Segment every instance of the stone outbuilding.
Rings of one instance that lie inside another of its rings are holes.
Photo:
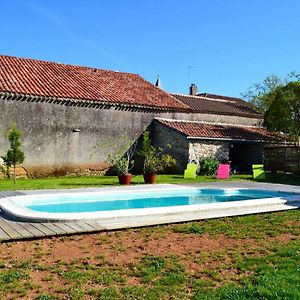
[[[222,124],[194,121],[175,120],[167,119],[155,119],[152,125],[152,130],[154,138],[155,144],[160,147],[164,147],[164,145],[169,144],[172,146],[170,151],[179,163],[180,172],[184,170],[188,161],[199,161],[206,157],[214,157],[221,161],[230,161],[232,172],[247,173],[251,172],[251,164],[263,164],[264,148],[264,143],[268,142],[273,138],[272,134],[262,127],[228,124]]]

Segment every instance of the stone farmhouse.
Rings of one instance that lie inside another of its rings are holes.
[[[6,153],[8,145],[5,135],[11,123],[15,123],[22,134],[23,146],[26,157],[24,166],[30,176],[63,174],[64,172],[79,173],[97,173],[104,169],[107,156],[112,152],[111,141],[116,145],[120,144],[124,139],[135,140],[147,129],[151,129],[153,144],[162,146],[172,144],[172,153],[177,160],[179,171],[183,170],[190,159],[200,159],[206,156],[214,156],[221,160],[230,160],[234,169],[238,171],[249,171],[251,163],[258,163],[263,161],[264,144],[272,138],[271,134],[262,127],[263,116],[256,111],[254,107],[241,99],[208,94],[198,93],[195,85],[190,86],[190,95],[170,94],[143,79],[139,75],[37,60],[1,55],[0,60],[0,156]]]

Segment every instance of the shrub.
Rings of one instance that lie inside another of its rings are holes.
[[[207,158],[203,158],[200,162],[200,174],[203,175],[214,175],[216,172],[218,164],[218,160],[212,157],[205,157]]]
[[[15,124],[12,124],[8,132],[7,136],[8,140],[10,143],[10,148],[7,152],[5,156],[1,156],[4,162],[5,167],[4,171],[5,171],[7,176],[10,177],[9,170],[10,167],[13,166],[14,172],[13,174],[14,184],[16,180],[16,166],[24,161],[25,157],[24,153],[21,148],[22,144],[20,139],[21,135],[21,133],[17,128]]]

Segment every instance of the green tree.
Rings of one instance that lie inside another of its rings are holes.
[[[7,137],[10,143],[10,148],[7,152],[5,156],[2,156],[2,158],[8,170],[9,170],[9,167],[13,166],[14,170],[14,174],[13,179],[14,177],[14,184],[16,181],[16,165],[21,163],[24,161],[25,157],[24,153],[21,148],[22,145],[20,140],[21,134],[19,130],[18,131],[15,124],[14,124],[12,125],[11,125],[7,135]]]
[[[241,97],[258,108],[260,111],[264,112],[268,110],[273,100],[272,96],[274,91],[278,88],[284,86],[290,82],[295,81],[300,81],[300,75],[294,71],[287,75],[284,79],[275,74],[272,74],[268,76],[261,82],[256,83],[251,86],[245,93],[241,93]]]
[[[269,106],[265,113],[265,124],[268,129],[272,131],[279,131],[284,133],[292,137],[299,143],[300,131],[300,82],[290,82],[284,86],[280,86],[270,93],[266,95],[271,99]]]

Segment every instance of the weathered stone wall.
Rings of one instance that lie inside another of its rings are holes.
[[[236,116],[224,115],[206,114],[202,114],[197,113],[193,114],[189,114],[188,118],[186,116],[181,119],[185,120],[200,121],[208,122],[221,123],[232,124],[236,124],[250,126],[263,126],[263,119],[252,118],[248,118]]]
[[[111,151],[110,144],[112,140],[118,145],[124,136],[132,140],[140,136],[152,121],[154,117],[159,117],[172,119],[209,121],[253,125],[259,123],[259,119],[212,115],[166,112],[159,112],[128,108],[122,110],[113,107],[103,108],[92,108],[44,102],[34,102],[15,100],[8,100],[0,99],[0,156],[6,153],[9,144],[4,137],[10,123],[15,122],[22,133],[23,145],[26,158],[24,164],[29,174],[33,172],[38,177],[38,169],[43,169],[44,174],[52,173],[64,175],[64,171],[70,169],[72,173],[77,173],[88,168],[92,174],[96,169],[104,169],[106,157]],[[181,157],[178,149],[178,160],[187,161],[187,154]],[[161,141],[168,139],[160,134]],[[76,133],[74,129],[80,130]]]
[[[159,147],[166,148],[166,145],[171,145],[171,148],[166,151],[171,154],[177,161],[177,169],[180,173],[185,169],[189,158],[189,146],[187,138],[183,135],[162,125],[155,121],[152,125],[152,141],[155,147]]]
[[[111,152],[110,146],[111,142],[120,143],[124,136],[132,140],[139,136],[142,132],[151,122],[153,118],[153,114],[128,111],[121,111],[113,108],[103,109],[97,109],[53,104],[41,102],[0,101],[1,116],[0,131],[0,155],[4,154],[9,145],[4,136],[8,128],[10,123],[15,122],[18,128],[22,133],[23,146],[26,157],[24,164],[26,168],[51,168],[54,166],[59,166],[65,168],[87,166],[87,164],[95,165],[96,163],[103,164],[107,156]],[[80,132],[73,132],[77,128]]]
[[[196,159],[199,161],[204,158],[209,157],[214,157],[220,161],[227,160],[229,159],[229,142],[225,141],[217,141],[197,140],[190,140],[189,143],[189,160]]]

